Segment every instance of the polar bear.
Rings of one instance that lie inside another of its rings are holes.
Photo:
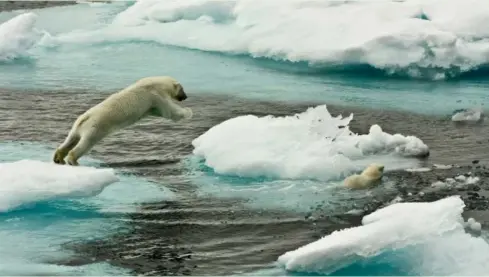
[[[370,164],[360,175],[356,174],[352,175],[348,177],[344,180],[344,184],[347,188],[356,189],[363,189],[370,188],[380,183],[382,176],[383,176],[384,166],[379,164]]]
[[[53,159],[56,164],[65,164],[64,158],[67,156],[67,162],[71,165],[78,165],[77,160],[86,153],[97,143],[109,134],[133,124],[145,117],[150,116],[156,116],[166,118],[175,121],[192,118],[193,113],[189,107],[182,108],[172,100],[182,101],[188,98],[181,84],[173,78],[168,76],[156,76],[143,78],[122,90],[111,95],[103,101],[90,109],[77,118],[64,142],[56,149]]]

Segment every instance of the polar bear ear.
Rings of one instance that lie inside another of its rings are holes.
[[[180,91],[182,88],[181,84],[177,82],[175,82],[174,84],[173,82],[173,87],[174,91],[176,94],[177,96],[180,92]]]

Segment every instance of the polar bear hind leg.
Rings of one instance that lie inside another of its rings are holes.
[[[105,137],[106,133],[97,129],[93,127],[91,129],[81,134],[81,138],[74,148],[70,150],[68,154],[67,161],[69,165],[78,166],[78,159],[84,155],[91,150],[93,146]]]

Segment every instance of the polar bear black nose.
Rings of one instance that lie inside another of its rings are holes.
[[[175,98],[179,101],[185,101],[183,100],[187,99],[187,97],[184,93],[183,95],[179,95]]]
[[[183,89],[182,87],[179,91],[179,92],[177,96],[177,100],[179,101],[183,101],[187,99],[187,96],[184,90]]]

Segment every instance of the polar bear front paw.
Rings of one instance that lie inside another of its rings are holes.
[[[184,119],[187,120],[191,119],[193,116],[193,112],[189,107],[185,107],[184,109],[185,111],[184,115]]]

